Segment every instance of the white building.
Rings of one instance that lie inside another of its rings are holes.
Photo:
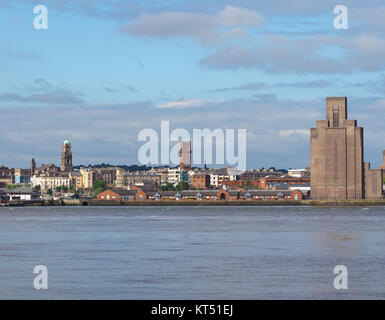
[[[1,191],[5,192],[8,197],[9,197],[9,201],[22,200],[32,200],[36,198],[38,196],[37,195],[32,189],[26,188],[17,188],[13,189],[0,189]]]
[[[306,184],[302,185],[304,186],[299,185],[293,186],[291,186],[287,189],[290,191],[298,190],[302,192],[303,193],[309,192],[311,190],[310,185]]]
[[[31,177],[31,184],[33,188],[39,185],[41,189],[41,192],[45,193],[49,189],[53,190],[54,192],[56,187],[64,186],[68,188],[70,188],[71,184],[71,181],[69,177],[63,176],[45,177],[47,176],[35,176],[35,175]]]
[[[303,176],[309,173],[311,171],[307,169],[289,169],[288,171],[288,175],[292,177],[296,177],[298,178]]]
[[[215,169],[210,175],[210,185],[216,187],[218,187],[227,181],[236,181],[238,176],[244,172],[235,168],[221,168],[219,169]]]
[[[168,171],[168,183],[177,184],[180,182],[180,168],[169,168]]]

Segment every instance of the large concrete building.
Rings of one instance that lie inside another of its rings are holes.
[[[321,200],[333,200],[362,199],[364,195],[363,139],[363,127],[357,127],[357,120],[347,120],[347,97],[328,97],[326,100],[326,120],[317,120],[317,128],[311,128],[311,195],[312,199]]]
[[[377,169],[371,169],[369,161],[364,163],[363,134],[363,127],[357,127],[357,120],[347,120],[347,97],[328,97],[326,100],[326,120],[317,120],[317,128],[311,128],[311,198],[317,200],[343,200],[376,199],[383,198],[383,180],[385,169],[385,150],[383,154],[383,164]]]

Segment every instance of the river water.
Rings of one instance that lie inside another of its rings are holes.
[[[385,207],[354,208],[264,207],[14,207],[0,209],[0,299],[385,299]],[[33,284],[36,275],[32,272],[36,265],[45,265],[48,270],[48,290],[35,290]],[[348,271],[348,290],[336,290],[332,284],[336,275],[333,271],[336,265],[345,265]]]

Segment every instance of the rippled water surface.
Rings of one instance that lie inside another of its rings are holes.
[[[385,207],[355,208],[261,207],[49,207],[0,208],[0,299],[385,299]],[[48,268],[48,290],[35,290],[33,286],[33,267],[41,264]],[[333,288],[334,266],[343,264],[348,268],[348,290],[337,290]]]

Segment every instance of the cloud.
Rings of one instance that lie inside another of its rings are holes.
[[[208,68],[233,70],[242,69],[256,69],[271,73],[292,73],[307,74],[311,73],[328,74],[338,73],[345,74],[361,71],[377,71],[385,69],[385,60],[382,58],[385,54],[385,40],[371,35],[362,34],[358,36],[342,38],[322,36],[311,36],[304,38],[293,38],[277,35],[265,35],[259,44],[250,46],[235,45],[225,48],[220,49],[201,60],[201,65]]]
[[[122,87],[134,93],[136,93],[139,91],[137,89],[132,86],[128,85],[126,85]]]
[[[103,86],[103,89],[108,93],[114,93],[118,90],[109,87]]]
[[[287,87],[306,88],[323,88],[331,86],[333,84],[331,81],[323,80],[313,80],[311,81],[303,81],[291,83],[282,83],[284,82],[277,83],[273,86],[280,87]]]
[[[113,88],[105,86],[103,86],[103,89],[108,93],[115,93],[121,90],[122,89],[128,90],[133,93],[138,93],[139,91],[137,89],[130,85],[125,85],[120,88]]]
[[[376,7],[366,6],[362,8],[353,8],[349,11],[349,15],[350,21],[354,21],[356,23],[348,27],[353,29],[353,31],[359,32],[364,29],[368,33],[375,35],[380,35],[385,36],[385,20],[384,18],[385,14],[385,10],[384,3],[381,3],[381,7]]]
[[[281,130],[279,131],[279,135],[282,137],[287,137],[293,135],[302,135],[309,136],[310,131],[308,130],[310,129],[292,129],[288,130]]]
[[[364,80],[356,82],[351,82],[347,84],[350,86],[360,88],[365,88],[370,92],[383,95],[385,91],[385,73],[383,73],[374,79],[370,80]]]
[[[241,8],[228,5],[215,14],[210,14],[187,12],[165,12],[154,14],[143,13],[129,26],[120,28],[122,31],[134,36],[143,36],[159,38],[180,37],[190,37],[195,39],[201,43],[207,44],[216,43],[223,39],[224,35],[243,38],[247,37],[247,32],[239,28],[242,26],[253,27],[265,23],[265,19],[259,14],[245,8]],[[222,28],[229,29],[223,32]]]
[[[262,101],[267,102],[267,101],[271,102],[272,101],[276,101],[278,100],[278,96],[275,94],[267,93],[263,93],[265,94],[254,94],[253,97],[258,99],[258,101]]]
[[[267,84],[260,82],[256,83],[248,83],[243,85],[231,87],[222,88],[210,90],[207,92],[221,92],[232,91],[245,90],[249,90],[253,91],[255,90],[259,90],[267,86],[265,85]]]
[[[31,60],[40,58],[40,55],[37,54],[32,52],[22,51],[15,49],[12,44],[8,43],[0,43],[0,55],[12,58],[24,60]]]
[[[224,100],[218,101],[207,100],[199,99],[191,99],[187,100],[181,99],[183,100],[178,100],[169,102],[156,106],[156,108],[160,109],[179,108],[200,107],[216,104],[222,103],[223,101]]]
[[[279,82],[271,85],[266,83],[260,82],[248,83],[241,85],[237,86],[220,88],[207,91],[213,93],[217,92],[240,91],[244,90],[245,91],[257,91],[265,88],[272,87],[272,88],[277,87],[282,87],[305,88],[323,88],[331,86],[333,82],[329,81],[320,79],[321,80],[302,81],[289,83],[285,82]],[[267,95],[265,94],[256,94],[253,96],[257,97]],[[270,95],[272,94],[267,94]]]
[[[46,80],[42,79],[36,79],[31,87],[30,85],[28,90],[39,93],[23,94],[11,92],[5,92],[0,94],[0,101],[9,102],[16,101],[14,102],[29,103],[36,103],[59,104],[75,104],[84,102],[83,98],[84,94],[81,92],[75,92],[72,90],[63,86],[58,86],[54,87],[49,84]]]

